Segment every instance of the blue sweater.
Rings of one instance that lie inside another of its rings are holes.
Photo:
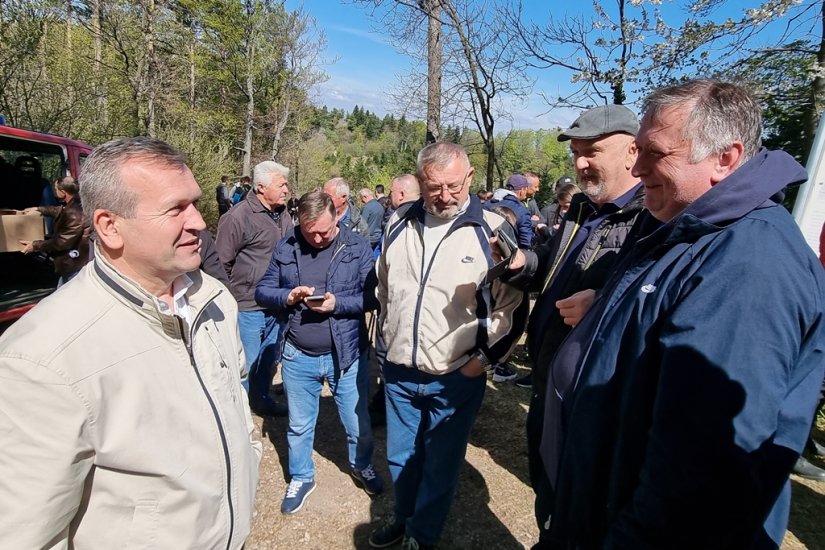
[[[762,152],[700,197],[679,215],[663,226],[645,212],[628,237],[613,276],[581,323],[571,333],[550,368],[555,370],[560,357],[578,357],[580,379],[562,404],[562,445],[554,447],[550,435],[558,418],[547,418],[541,452],[546,465],[558,461],[555,508],[550,532],[555,539],[579,548],[778,548],[788,521],[790,489],[788,474],[806,442],[823,377],[825,273],[780,200],[782,188],[806,179],[805,170],[784,152]],[[555,390],[552,375],[548,384],[548,406]]]

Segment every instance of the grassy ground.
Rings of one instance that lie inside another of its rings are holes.
[[[283,516],[279,510],[287,480],[286,419],[255,419],[264,434],[265,450],[257,499],[257,513],[246,550],[291,549],[368,549],[367,539],[371,530],[389,517],[392,507],[392,494],[385,456],[386,431],[383,427],[375,430],[375,460],[377,470],[388,486],[385,493],[372,499],[356,487],[347,473],[346,442],[332,398],[324,397],[321,404],[314,454],[318,487],[298,514]],[[455,501],[439,549],[491,549],[502,550],[528,548],[536,542],[537,532],[533,518],[533,495],[528,483],[524,428],[530,390],[515,387],[511,382],[497,385],[489,381],[485,400],[473,430]],[[793,478],[793,504],[789,530],[782,549],[825,549],[825,484]],[[522,375],[526,373],[516,358],[513,363]],[[820,433],[820,439],[825,442],[825,433]]]

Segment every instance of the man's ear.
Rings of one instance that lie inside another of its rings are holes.
[[[122,218],[119,216],[109,211],[101,209],[96,209],[93,214],[92,220],[95,231],[98,237],[106,248],[113,250],[120,250],[123,246],[123,240],[120,232],[120,228],[122,224]]]
[[[628,146],[626,151],[625,166],[626,170],[630,171],[635,164],[638,156],[638,149],[635,141],[631,141]]]
[[[743,144],[737,141],[732,144],[724,151],[717,156],[714,171],[711,177],[711,182],[713,186],[720,181],[727,177],[739,168],[744,150]]]

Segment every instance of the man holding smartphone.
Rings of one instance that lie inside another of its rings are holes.
[[[344,224],[338,224],[333,198],[323,192],[311,192],[302,196],[298,203],[299,226],[276,246],[270,264],[255,292],[256,301],[278,318],[285,328],[282,357],[284,387],[289,404],[288,457],[290,479],[280,511],[286,514],[298,512],[316,487],[312,454],[321,389],[326,378],[333,394],[348,440],[348,455],[352,477],[370,496],[383,491],[383,483],[372,467],[373,441],[367,405],[368,391],[368,341],[363,312],[376,306],[374,265],[372,251],[367,241],[351,232]]]

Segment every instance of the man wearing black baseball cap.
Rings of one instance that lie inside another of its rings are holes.
[[[596,291],[606,282],[619,249],[642,208],[643,187],[631,173],[637,154],[634,136],[640,127],[635,114],[623,105],[606,105],[587,110],[557,137],[559,141],[569,141],[578,181],[583,193],[577,194],[559,228],[551,240],[532,251],[518,251],[510,268],[518,270],[508,282],[540,293],[532,312],[527,329],[527,347],[532,363],[532,397],[527,420],[528,449],[531,483],[536,494],[535,511],[540,533],[539,548],[544,544],[553,500],[554,490],[545,471],[539,451],[545,420],[545,400],[548,392],[556,392],[555,379],[548,376],[548,367],[558,347],[568,333],[580,320],[592,303]],[[547,410],[547,417],[558,412]]]

